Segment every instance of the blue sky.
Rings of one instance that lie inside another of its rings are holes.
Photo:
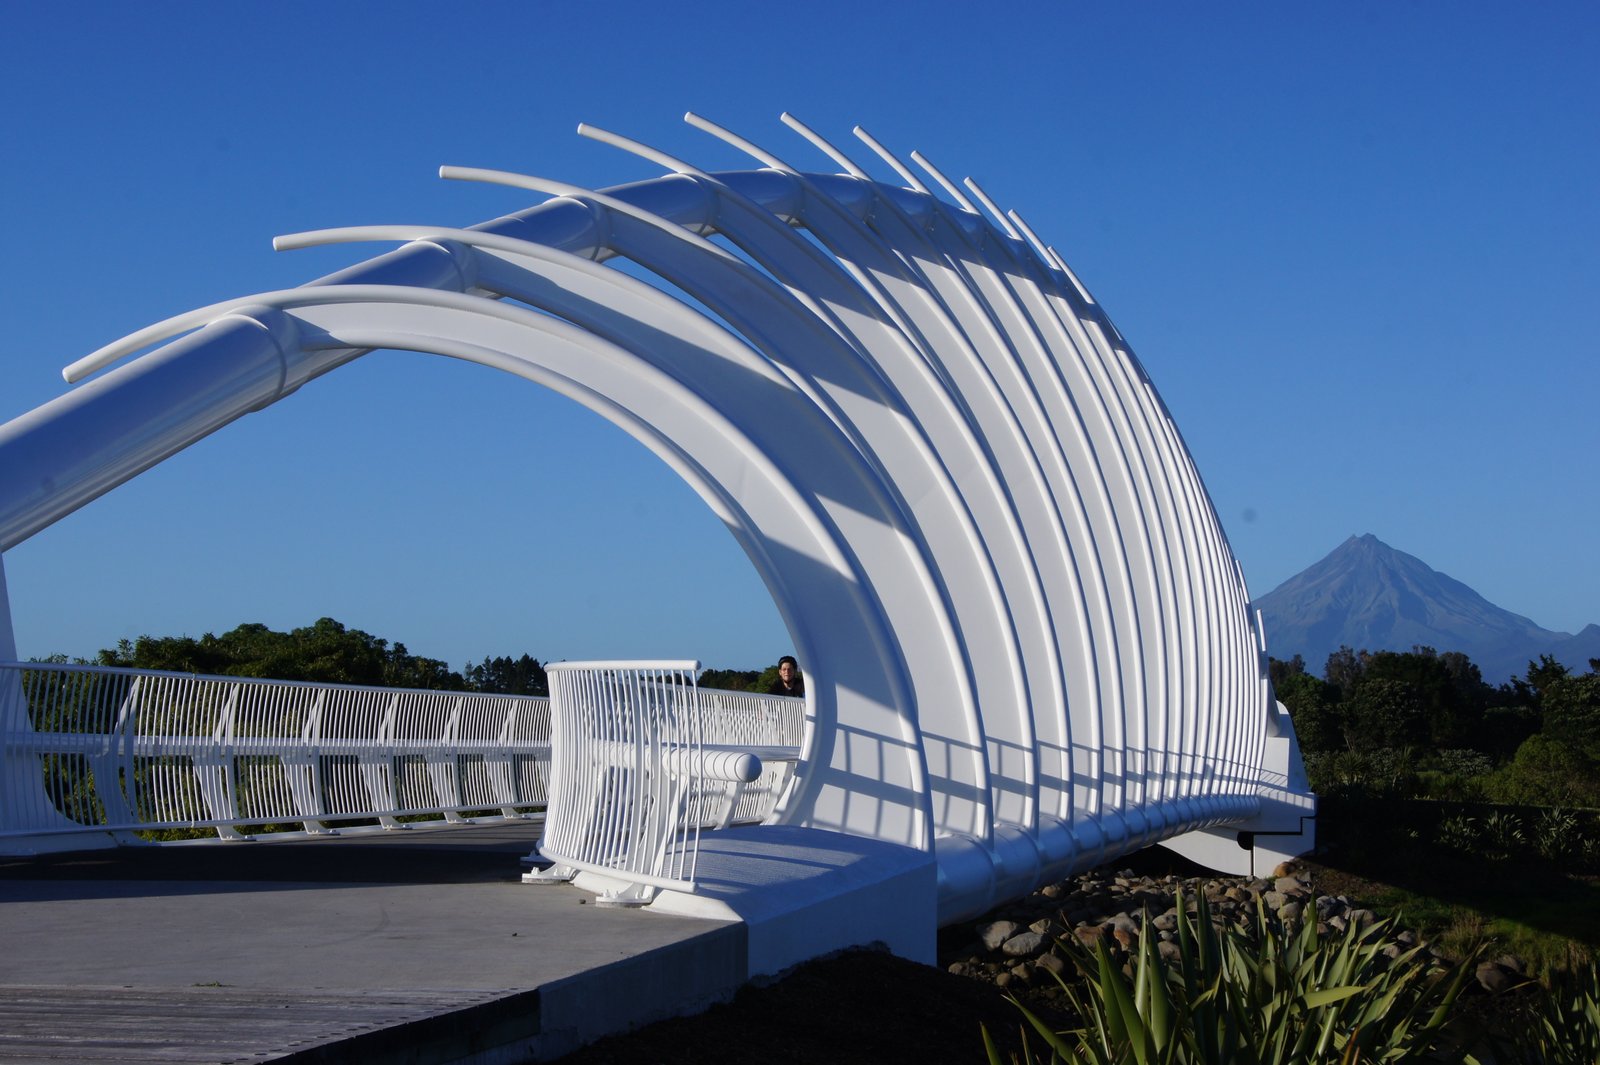
[[[841,144],[859,122],[904,157],[916,148],[948,172],[971,175],[1063,252],[1136,349],[1182,429],[1258,597],[1355,534],[1370,532],[1549,628],[1572,631],[1600,618],[1595,461],[1600,309],[1600,7],[1591,3],[1089,4],[1062,2],[879,4],[621,3],[607,5],[360,3],[7,5],[0,14],[0,383],[0,420],[61,394],[61,366],[148,322],[219,299],[298,284],[369,254],[362,248],[273,253],[273,235],[333,225],[414,221],[462,226],[527,205],[522,193],[437,180],[440,163],[519,170],[597,187],[652,176],[649,165],[574,135],[580,120],[628,134],[716,170],[750,163],[680,120],[696,110],[808,167],[832,169],[777,121],[787,109]],[[732,539],[688,489],[637,444],[567,401],[489,371],[416,355],[377,353],[226,429],[5,554],[19,652],[87,655],[126,636],[223,631],[247,620],[287,629],[328,615],[452,663],[524,650],[542,659],[676,656],[753,669],[789,649],[776,610]]]

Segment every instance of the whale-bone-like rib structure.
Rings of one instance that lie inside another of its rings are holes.
[[[978,912],[1050,878],[1159,842],[1221,869],[1248,869],[1310,848],[1313,805],[1287,715],[1270,690],[1265,644],[1238,564],[1178,428],[1127,343],[1059,255],[971,181],[956,184],[915,152],[910,166],[858,129],[861,141],[901,178],[880,183],[836,146],[788,115],[783,117],[837,172],[809,172],[693,114],[690,123],[753,157],[754,169],[711,173],[620,135],[580,126],[580,132],[660,165],[662,177],[597,191],[518,173],[445,167],[441,175],[540,194],[539,204],[474,227],[368,226],[279,237],[280,249],[340,241],[397,241],[401,247],[300,288],[251,295],[182,314],[109,345],[66,369],[77,388],[0,428],[0,552],[203,437],[375,349],[413,350],[489,365],[559,392],[619,426],[671,467],[727,525],[767,585],[809,676],[804,752],[773,822],[866,837],[935,855],[941,924]],[[0,658],[15,658],[8,608],[0,608]]]

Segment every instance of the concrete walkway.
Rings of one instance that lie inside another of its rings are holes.
[[[515,1062],[552,1057],[608,1032],[694,1009],[730,994],[746,980],[748,928],[742,923],[595,907],[589,894],[571,886],[525,887],[518,879],[539,830],[531,824],[517,823],[252,843],[180,845],[0,859],[0,1061],[333,1062]]]

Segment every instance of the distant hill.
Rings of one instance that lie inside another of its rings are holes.
[[[1600,625],[1592,624],[1576,635],[1544,629],[1527,618],[1495,606],[1466,585],[1367,534],[1350,538],[1324,558],[1255,602],[1263,615],[1269,652],[1283,661],[1302,654],[1309,671],[1320,675],[1328,655],[1344,644],[1354,649],[1408,651],[1417,644],[1466,653],[1480,667],[1485,681],[1496,685],[1524,672],[1529,661],[1550,653],[1570,668],[1584,672],[1589,658],[1600,657]]]

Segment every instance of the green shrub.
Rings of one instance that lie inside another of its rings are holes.
[[[1559,806],[1543,809],[1533,828],[1533,841],[1535,849],[1540,856],[1551,861],[1559,861],[1576,849],[1579,842],[1577,817]]]
[[[1525,741],[1518,749],[1512,762],[1488,778],[1488,794],[1498,802],[1535,805],[1600,806],[1600,773],[1595,762],[1576,749],[1538,733]]]
[[[1360,930],[1353,924],[1340,939],[1320,937],[1314,920],[1291,932],[1258,901],[1254,917],[1225,932],[1215,928],[1203,896],[1191,916],[1180,894],[1176,935],[1180,961],[1171,967],[1162,962],[1147,920],[1128,974],[1121,970],[1103,941],[1091,949],[1069,939],[1061,945],[1081,973],[1081,983],[1056,978],[1083,1027],[1057,1034],[1019,1003],[1015,1003],[1049,1049],[1051,1062],[1091,1062],[1101,1065],[1201,1065],[1220,1061],[1245,1065],[1309,1065],[1314,1062],[1421,1061],[1438,1045],[1455,1001],[1476,959],[1475,952],[1450,970],[1438,969],[1419,946],[1389,958],[1381,952],[1396,929],[1392,918]],[[989,1043],[991,1065],[999,1065],[998,1055]]]
[[[1479,751],[1468,749],[1443,749],[1423,757],[1425,767],[1419,774],[1421,787],[1420,794],[1430,799],[1457,802],[1481,801],[1486,797],[1488,781],[1495,768],[1493,760]]]
[[[1522,820],[1515,814],[1498,810],[1491,813],[1483,822],[1481,853],[1491,860],[1499,861],[1507,859],[1523,845]]]
[[[1320,752],[1303,755],[1309,784],[1320,795],[1365,795],[1390,799],[1414,797],[1421,788],[1416,751],[1410,747]]]
[[[1477,846],[1480,834],[1476,819],[1465,815],[1454,815],[1441,821],[1438,832],[1438,841],[1440,845],[1450,849],[1469,854],[1474,852]]]
[[[1429,759],[1440,772],[1453,776],[1468,778],[1486,775],[1492,772],[1495,768],[1493,760],[1479,751],[1468,749],[1443,749],[1436,752]]]
[[[1450,802],[1484,802],[1487,797],[1489,776],[1465,776],[1435,771],[1426,771],[1420,774],[1422,796],[1430,800]]]

